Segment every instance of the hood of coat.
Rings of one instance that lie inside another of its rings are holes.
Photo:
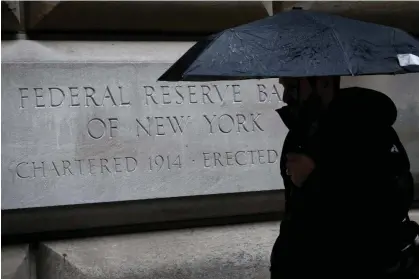
[[[364,127],[373,126],[392,126],[395,122],[397,118],[397,110],[396,106],[390,97],[380,92],[370,89],[355,87],[341,89],[338,97],[334,99],[330,105],[329,111],[336,119],[345,123],[351,123],[355,125],[359,125]]]
[[[355,87],[341,89],[338,96],[330,103],[327,114],[335,120],[341,122],[342,125],[358,125],[362,127],[375,126],[392,126],[395,122],[397,118],[397,109],[393,101],[386,95],[380,92],[370,89]],[[297,120],[290,106],[284,106],[276,110],[286,127],[291,130],[297,125]]]

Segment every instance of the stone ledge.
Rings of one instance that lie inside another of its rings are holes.
[[[192,41],[186,42],[176,42],[154,41],[144,42],[126,41],[48,41],[24,40],[15,40],[11,41],[1,41],[2,63],[33,63],[37,62],[48,63],[60,63],[81,62],[85,63],[92,62],[102,63],[107,62],[132,63],[148,62],[149,63],[173,63],[191,47],[196,43]]]
[[[41,236],[52,237],[57,237],[60,233],[64,235],[85,234],[93,234],[93,235],[114,233],[137,230],[152,230],[218,224],[225,224],[233,222],[245,222],[278,218],[284,207],[284,200],[283,193],[279,191],[263,191],[259,192],[191,197],[115,203],[107,203],[92,205],[51,207],[22,210],[2,210],[2,236],[12,242],[16,241],[13,235],[17,235],[21,242],[25,234],[38,234],[34,236],[28,235],[27,238],[31,240]],[[82,229],[82,233],[74,232]]]
[[[169,1],[164,3],[156,1],[95,1],[87,2],[51,1],[26,2],[26,8],[28,12],[28,31],[56,31],[60,32],[77,31],[84,31],[133,32],[155,32],[163,35],[172,32],[191,33],[189,32],[208,33],[220,31],[227,28],[242,24],[268,16],[268,11],[261,1]]]
[[[190,229],[174,231],[148,233],[55,242],[42,243],[39,264],[40,276],[44,279],[55,279],[59,273],[61,279],[88,279],[156,278],[201,279],[225,278],[232,279],[252,278],[256,279],[269,278],[269,262],[270,252],[279,231],[279,222],[274,222],[232,226]]]
[[[35,277],[33,266],[33,262],[30,260],[29,249],[29,245],[20,245],[18,246],[2,246],[1,253],[1,279],[34,279]]]

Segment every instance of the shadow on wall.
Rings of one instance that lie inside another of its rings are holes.
[[[343,88],[355,86],[373,89],[384,93],[391,97],[398,109],[398,115],[395,127],[403,144],[407,150],[411,163],[411,169],[417,184],[419,184],[419,99],[419,74],[405,74],[407,75],[385,76],[371,76],[349,77],[343,77],[341,85]]]

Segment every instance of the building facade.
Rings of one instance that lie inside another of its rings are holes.
[[[284,206],[283,188],[278,162],[283,140],[287,131],[274,110],[282,106],[282,88],[276,80],[198,83],[159,83],[156,79],[196,41],[209,34],[296,7],[334,13],[358,19],[395,26],[419,35],[419,2],[381,2],[201,1],[114,1],[71,2],[67,1],[2,1],[2,278],[60,279],[73,278],[269,278],[269,258],[271,248],[279,232],[279,224]],[[391,76],[347,77],[342,80],[342,87],[360,86],[378,90],[390,96],[397,105],[399,112],[396,128],[409,154],[415,179],[419,184],[419,80],[416,75]]]

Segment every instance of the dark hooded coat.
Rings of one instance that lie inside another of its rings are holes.
[[[393,180],[395,171],[394,162],[389,157],[396,141],[397,151],[401,155],[403,167],[409,169],[409,160],[392,126],[397,118],[397,109],[389,97],[377,91],[361,88],[342,89],[329,106],[326,113],[317,122],[312,131],[303,135],[288,118],[286,106],[277,111],[289,129],[283,148],[281,159],[281,171],[286,191],[286,215],[281,224],[280,234],[273,248],[271,259],[272,278],[309,278],[329,276],[337,278],[369,275],[373,276],[393,263],[397,252],[400,235],[399,225],[406,211],[397,199]],[[296,188],[286,174],[285,163],[285,154],[296,151],[304,153],[315,161],[316,167],[301,188]]]

